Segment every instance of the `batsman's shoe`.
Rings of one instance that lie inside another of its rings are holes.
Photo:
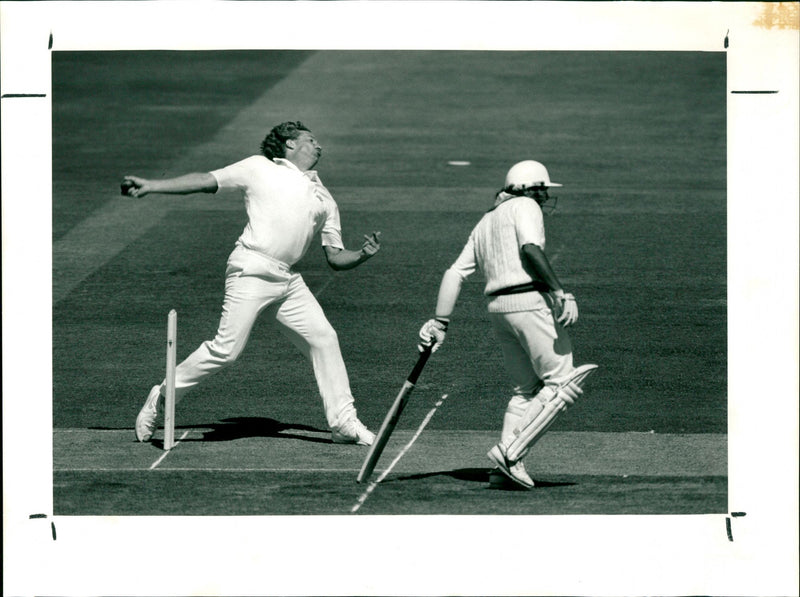
[[[500,471],[509,479],[518,485],[526,489],[534,488],[535,484],[526,471],[522,461],[513,462],[508,460],[504,452],[502,445],[498,444],[491,449],[487,455],[491,461],[495,463]]]
[[[354,444],[368,446],[372,445],[375,439],[375,434],[368,430],[364,424],[355,417],[346,422],[336,429],[332,429],[332,442],[342,444]]]
[[[490,470],[488,478],[489,480],[489,489],[500,490],[508,490],[515,491],[526,490],[530,488],[521,486],[518,482],[513,480],[498,468],[497,467]],[[524,466],[521,462],[514,466],[520,467],[524,470]]]
[[[160,385],[156,385],[151,390],[144,405],[137,417],[135,427],[135,434],[138,441],[143,442],[150,440],[155,430],[158,413],[158,407],[160,396]]]

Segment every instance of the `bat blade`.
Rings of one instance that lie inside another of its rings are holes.
[[[363,463],[356,482],[361,483],[371,475],[381,455],[399,420],[400,416],[408,401],[420,374],[431,353],[430,347],[426,347],[419,355],[418,360],[393,402],[389,410]]]

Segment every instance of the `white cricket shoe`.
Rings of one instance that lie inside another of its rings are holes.
[[[375,439],[375,434],[368,430],[364,424],[358,419],[354,417],[336,429],[332,429],[332,439],[333,443],[346,444],[354,444],[368,446],[372,445]]]
[[[508,461],[501,443],[491,449],[487,455],[491,461],[495,463],[503,474],[520,486],[526,489],[531,489],[536,485],[527,473],[525,469],[524,464],[521,460],[516,462]]]
[[[156,385],[151,390],[144,405],[137,417],[135,427],[135,434],[138,441],[143,442],[150,440],[156,428],[156,421],[158,414],[158,408],[160,397],[160,385]]]

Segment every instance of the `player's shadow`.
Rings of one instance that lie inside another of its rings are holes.
[[[444,476],[451,477],[460,481],[474,482],[486,485],[489,481],[490,469],[482,468],[465,468],[448,471],[443,471],[424,473],[409,475],[399,475],[391,480],[384,480],[383,483],[388,483],[392,481],[398,481],[417,480],[440,476]],[[568,486],[577,485],[573,482],[555,482],[535,480],[536,488]],[[499,487],[490,487],[490,489],[512,491],[529,491],[510,482]]]
[[[329,431],[297,423],[283,423],[274,419],[261,417],[234,417],[198,427],[211,429],[208,431],[204,431],[202,437],[186,438],[183,442],[197,441],[202,442],[213,441],[232,441],[240,439],[261,437],[270,438],[285,438],[320,443],[333,443],[329,435]],[[326,434],[326,437],[318,437],[305,433],[292,433],[291,431]]]

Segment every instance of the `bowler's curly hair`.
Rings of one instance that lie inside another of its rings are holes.
[[[290,139],[296,139],[302,131],[311,132],[308,128],[299,121],[287,121],[275,126],[264,139],[261,144],[261,151],[263,155],[269,159],[285,157],[286,151],[286,141]]]

